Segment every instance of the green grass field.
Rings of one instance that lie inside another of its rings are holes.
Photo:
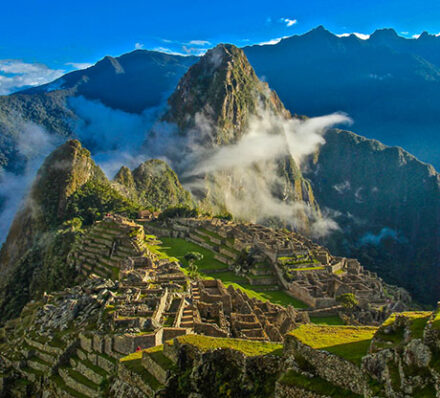
[[[161,238],[163,245],[159,247],[161,251],[166,253],[168,256],[177,258],[184,266],[188,265],[187,261],[184,258],[185,254],[189,252],[194,251],[201,253],[203,255],[203,259],[195,263],[198,265],[199,271],[217,269],[223,269],[227,268],[227,264],[222,263],[214,258],[214,254],[213,252],[193,243],[180,238]]]
[[[281,384],[300,387],[308,391],[314,392],[324,396],[328,396],[338,398],[348,397],[353,398],[358,397],[360,398],[360,396],[349,391],[341,388],[332,384],[325,380],[317,376],[312,378],[309,378],[301,374],[296,372],[292,368],[283,375],[279,381]]]
[[[310,321],[315,324],[332,326],[333,325],[344,325],[343,321],[339,318],[339,316],[316,317],[310,316]]]
[[[309,324],[305,324],[289,333],[303,343],[315,349],[327,351],[359,365],[362,357],[366,355],[372,339],[378,328],[367,326],[332,326]]]
[[[282,355],[283,344],[268,342],[262,342],[230,338],[217,338],[199,335],[187,335],[178,337],[177,340],[181,343],[185,343],[193,345],[203,351],[209,351],[221,348],[227,348],[239,351],[248,356],[256,356],[272,354],[273,355]]]
[[[219,279],[227,286],[231,285],[244,291],[249,297],[258,299],[265,302],[268,301],[285,306],[291,305],[297,308],[307,308],[306,304],[290,296],[282,290],[270,291],[260,291],[258,286],[252,286],[247,282],[246,278],[235,275],[232,271],[227,271],[216,273],[209,273],[209,271],[226,269],[228,266],[214,258],[215,253],[198,245],[180,238],[161,238],[162,246],[155,246],[154,248],[157,252],[162,253],[162,257],[167,257],[176,258],[185,268],[188,264],[184,258],[185,254],[192,251],[196,251],[203,254],[203,259],[197,262],[198,270],[203,278],[212,278]]]

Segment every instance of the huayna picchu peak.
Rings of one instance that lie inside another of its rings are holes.
[[[15,45],[10,57],[0,61],[0,109],[0,337],[0,398],[440,398],[440,181],[438,151],[440,60],[440,36],[425,30],[439,20],[435,7],[418,7],[435,22],[420,24],[420,12],[411,12],[410,26],[401,17],[411,9],[407,3],[381,6],[381,18],[389,19],[388,9],[399,22],[388,27],[375,26],[371,4],[311,7],[308,3],[241,6],[203,4],[203,9],[186,4],[127,4],[113,22],[117,3],[97,14],[96,8],[79,0],[61,17],[47,19],[61,7],[21,7],[19,29],[10,29],[12,1],[5,5],[0,31]],[[60,50],[50,64],[31,63],[32,52],[13,59],[26,48],[35,51],[37,63],[51,47]],[[20,43],[21,34],[38,21],[38,27],[26,40],[45,39],[38,45]],[[363,10],[340,25],[351,7]],[[74,15],[76,40],[66,38]],[[369,34],[359,20],[366,17],[375,31]],[[12,50],[7,40],[0,43],[0,54]],[[310,29],[311,19],[329,24]],[[89,64],[92,54],[101,54],[95,65]],[[133,48],[128,54],[117,55],[120,48]],[[262,28],[274,35],[264,41]],[[215,7],[216,21],[207,17]],[[156,14],[167,7],[166,18]],[[78,39],[87,36],[87,47]],[[51,34],[39,35],[50,26]],[[323,20],[319,8],[327,10]],[[130,13],[130,27],[124,19]],[[234,44],[222,42],[227,36]]]
[[[182,133],[193,128],[197,122],[195,118],[205,118],[213,123],[215,131],[211,137],[198,137],[202,139],[212,139],[212,145],[226,144],[237,141],[245,132],[251,116],[267,110],[287,117],[291,114],[285,109],[275,92],[269,89],[268,84],[259,80],[243,51],[235,46],[226,44],[220,44],[206,53],[197,63],[190,68],[180,81],[175,92],[171,96],[168,101],[170,109],[164,117],[167,121],[176,123]]]

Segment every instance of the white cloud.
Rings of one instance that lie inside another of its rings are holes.
[[[137,42],[136,44],[135,42],[135,49],[137,50],[142,49],[144,48],[144,44],[142,43]]]
[[[347,37],[353,35],[354,35],[358,38],[362,40],[366,40],[370,38],[370,36],[369,34],[365,34],[357,32],[353,32],[349,33],[346,33],[338,34],[335,36],[342,37]]]
[[[287,27],[290,27],[297,23],[297,20],[296,19],[282,18],[281,17],[280,21],[286,24]]]
[[[417,39],[419,38],[421,34],[416,34],[412,35],[412,38]]]
[[[69,62],[64,65],[71,66],[76,69],[80,70],[81,69],[85,69],[90,67],[94,65],[91,63],[81,63]]]
[[[161,46],[157,47],[155,47],[151,50],[164,53],[172,55],[174,55],[187,56],[191,54],[175,51],[169,48]]]
[[[281,40],[291,37],[289,36],[285,36],[277,38],[276,38],[266,41],[262,41],[264,42],[257,43],[257,45],[273,45],[278,44]]]
[[[189,45],[202,46],[209,45],[212,43],[206,40],[192,40],[188,42]]]
[[[5,60],[0,60],[0,95],[6,95],[23,88],[32,86],[36,86],[47,83],[56,79],[63,75],[66,71],[62,70],[57,70],[51,69],[44,64],[34,63],[26,63],[22,61],[13,59],[7,59]]]
[[[237,218],[255,222],[262,222],[267,219],[276,218],[284,221],[298,230],[305,230],[304,217],[310,221],[311,233],[318,238],[339,228],[337,223],[325,215],[321,217],[306,203],[295,199],[288,187],[289,183],[279,173],[279,160],[291,156],[299,166],[304,158],[326,142],[322,135],[332,125],[351,121],[345,115],[336,114],[304,120],[288,119],[261,109],[256,117],[251,115],[247,131],[236,143],[208,149],[197,143],[209,141],[215,135],[215,123],[203,114],[197,114],[194,120],[196,126],[185,134],[187,143],[179,142],[174,145],[167,142],[168,147],[179,148],[179,154],[167,154],[167,159],[176,159],[175,168],[183,170],[182,176],[185,186],[193,192],[206,192],[211,202],[228,210]],[[158,134],[163,141],[164,134]]]

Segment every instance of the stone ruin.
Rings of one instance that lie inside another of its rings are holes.
[[[194,333],[215,337],[231,337],[264,341],[283,341],[283,335],[289,330],[293,329],[299,323],[308,322],[307,314],[296,311],[291,307],[286,308],[271,303],[249,298],[246,294],[232,286],[226,288],[220,280],[201,280],[192,285],[194,308]]]
[[[101,329],[114,336],[115,351],[121,354],[131,353],[137,344],[143,348],[155,346],[175,336],[193,333],[216,337],[234,337],[265,341],[282,341],[285,333],[299,323],[308,321],[307,314],[298,312],[291,307],[287,308],[267,302],[251,299],[242,291],[231,286],[227,288],[218,280],[190,281],[182,271],[178,263],[158,256],[150,247],[161,242],[146,239],[142,226],[119,216],[109,215],[103,221],[96,223],[84,237],[73,256],[81,273],[94,277],[110,277],[118,280],[115,288],[109,292],[105,316],[102,321]],[[223,249],[224,255],[235,255],[239,252],[233,247]],[[267,278],[275,278],[272,272]]]
[[[100,397],[106,380],[115,380],[112,389],[117,396],[152,396],[166,384],[170,373],[178,363],[172,339],[192,334],[216,337],[244,339],[257,342],[286,342],[289,331],[309,321],[309,315],[327,308],[304,311],[260,301],[231,286],[227,287],[217,279],[191,280],[183,273],[177,262],[161,257],[153,247],[160,242],[153,237],[146,237],[142,226],[118,216],[108,216],[103,221],[96,223],[82,239],[72,257],[80,273],[88,277],[81,285],[45,296],[43,304],[29,303],[18,320],[7,324],[0,338],[7,341],[7,350],[2,351],[0,357],[0,372],[12,372],[14,376],[56,392],[54,396],[77,396]],[[236,270],[243,252],[252,252],[254,261],[245,271],[263,283],[275,279],[280,288],[289,289],[293,296],[295,284],[308,291],[312,285],[318,297],[330,301],[338,294],[351,288],[360,298],[366,288],[376,289],[380,299],[383,285],[379,279],[368,273],[354,260],[333,257],[323,248],[297,235],[250,224],[238,224],[217,220],[179,219],[165,225],[146,226],[147,230],[158,234],[185,238],[213,251],[218,259]],[[124,365],[118,360],[137,351],[163,347],[160,351],[142,351],[136,369]],[[285,269],[307,276],[308,286],[300,276],[293,280],[283,280]],[[29,324],[21,335],[20,326]],[[301,264],[288,264],[300,258]],[[7,385],[9,379],[1,378],[3,385]],[[19,382],[14,388],[22,388]]]
[[[346,293],[354,294],[361,307],[372,308],[375,314],[367,317],[369,321],[381,322],[399,302],[398,307],[404,308],[410,301],[410,296],[402,289],[385,284],[376,274],[364,269],[356,259],[332,256],[327,249],[299,234],[285,230],[276,230],[259,225],[208,218],[171,219],[162,223],[145,224],[146,229],[160,236],[169,236],[180,237],[213,251],[216,259],[226,264],[231,270],[244,272],[237,263],[242,253],[254,253],[255,263],[248,269],[244,270],[250,284],[257,285],[278,286],[297,299],[307,304],[310,308],[319,310],[338,307],[337,297]],[[384,306],[390,310],[383,311]]]

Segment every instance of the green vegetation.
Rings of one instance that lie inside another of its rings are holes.
[[[353,293],[346,293],[337,297],[336,300],[339,303],[346,309],[351,310],[355,308],[359,303],[357,299]]]
[[[232,285],[236,288],[240,289],[250,297],[258,299],[264,302],[269,301],[275,304],[279,304],[285,306],[291,305],[296,308],[300,308],[303,309],[308,308],[307,304],[291,296],[282,290],[277,290],[257,291],[258,287],[246,284],[241,284],[224,282],[226,286]]]
[[[371,341],[377,329],[376,327],[365,326],[361,327],[351,326],[329,326],[309,324],[305,324],[289,333],[303,343],[315,349],[327,351],[357,364],[360,364],[361,358],[367,354]]]
[[[184,259],[188,262],[188,267],[189,275],[193,277],[199,275],[197,265],[194,263],[197,261],[201,261],[203,258],[203,254],[200,253],[195,251],[191,251],[193,252],[189,252],[184,255]]]
[[[203,272],[205,270],[226,269],[227,265],[215,259],[213,252],[193,243],[180,238],[162,238],[163,246],[160,247],[160,251],[165,252],[168,256],[177,258],[184,266],[188,266],[188,262],[185,258],[185,255],[189,252],[197,252],[203,255],[203,259],[198,261],[198,265],[199,271]]]
[[[261,342],[231,338],[217,338],[199,335],[186,335],[184,336],[176,337],[180,344],[189,344],[194,346],[203,351],[209,351],[221,348],[227,348],[239,351],[248,356],[275,355],[282,355],[282,344],[269,342]]]
[[[314,316],[316,317],[310,316],[310,321],[315,324],[326,325],[330,326],[335,325],[344,325],[344,324],[340,317],[336,315],[337,316],[330,316],[322,317]]]
[[[130,361],[142,358],[143,352],[148,352],[150,353],[163,350],[163,345],[158,345],[153,347],[137,351],[126,356],[121,358],[119,361],[122,362]]]
[[[184,217],[188,218],[193,217],[197,217],[198,213],[197,209],[191,207],[185,206],[178,206],[174,207],[170,207],[165,210],[159,215],[159,219],[161,220],[169,218],[180,218]]]
[[[434,317],[432,321],[432,327],[438,329],[440,329],[440,309],[437,309],[434,315]]]
[[[313,258],[308,255],[307,256],[303,255],[299,255],[295,257],[280,257],[279,256],[278,261],[282,266],[288,265],[312,264],[311,263],[319,264],[319,261],[315,258]]]
[[[132,173],[132,177],[135,187],[138,199],[141,204],[146,207],[152,207],[160,210],[164,210],[171,207],[180,206],[183,208],[193,209],[194,205],[190,193],[183,188],[176,174],[165,161],[157,159],[150,159],[139,165]],[[121,181],[126,181],[129,188],[132,183],[128,177]]]
[[[66,219],[76,217],[80,218],[85,225],[90,225],[103,218],[105,214],[110,212],[125,215],[131,218],[135,218],[139,209],[139,205],[127,199],[118,192],[106,181],[90,180],[69,197],[66,209]]]
[[[393,313],[381,326],[377,332],[376,332],[374,345],[376,349],[395,347],[404,343],[404,336],[405,328],[403,324],[398,327],[394,326],[394,330],[385,332],[385,329],[387,329],[395,323],[398,317],[402,317],[407,319],[408,324],[411,334],[411,338],[422,338],[424,328],[432,315],[432,312],[426,311],[413,311],[411,312]]]
[[[291,386],[295,386],[303,389],[309,391],[328,396],[337,398],[350,397],[354,398],[360,396],[348,390],[346,390],[334,385],[323,379],[317,376],[309,378],[298,373],[291,369],[283,375],[279,381],[282,384]]]
[[[400,312],[391,314],[385,321],[381,326],[381,328],[388,326],[389,326],[395,322],[397,317],[403,317],[407,318],[411,321],[421,318],[424,318],[431,315],[433,313],[429,311],[409,311],[407,312]]]
[[[324,268],[324,266],[313,266],[309,267],[299,267],[292,270],[296,271],[308,271],[323,270]]]

